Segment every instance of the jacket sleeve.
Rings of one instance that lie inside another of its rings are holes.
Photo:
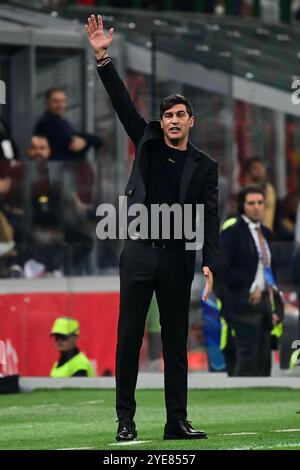
[[[73,136],[78,135],[73,127],[68,120],[64,119],[54,119],[48,116],[44,116],[36,124],[34,129],[34,133],[44,135],[48,139],[50,143],[54,142],[58,145],[68,147],[72,140]]]
[[[217,162],[214,162],[206,177],[205,186],[202,195],[202,200],[204,204],[204,234],[203,257],[202,266],[208,266],[213,273],[216,273],[219,251],[219,227],[218,204],[218,166]]]
[[[77,135],[83,138],[87,141],[87,146],[89,147],[93,147],[97,149],[97,148],[101,147],[102,143],[102,142],[101,138],[93,134],[82,132],[78,132]]]
[[[220,237],[220,260],[218,274],[219,280],[223,283],[228,287],[232,289],[245,289],[249,288],[249,280],[246,273],[244,273],[239,269],[237,269],[236,264],[237,249],[239,245],[238,246],[237,232],[228,228],[221,232]]]
[[[111,62],[103,67],[98,67],[97,70],[100,78],[111,100],[113,106],[126,132],[135,145],[137,144],[144,132],[146,126],[146,122],[142,116],[138,112],[128,92],[128,91],[112,63]]]

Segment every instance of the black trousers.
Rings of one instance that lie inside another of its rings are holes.
[[[267,292],[262,293],[262,302],[256,306],[249,306],[248,310],[232,316],[228,319],[228,323],[235,333],[234,337],[236,349],[236,361],[233,373],[234,376],[270,376],[271,370],[271,337],[270,333],[272,328],[271,311]]]
[[[147,313],[152,296],[155,290],[159,309],[164,362],[165,400],[168,422],[187,418],[187,349],[188,321],[191,287],[192,280],[188,278],[184,254],[184,250],[156,248],[141,243],[137,241],[127,240],[120,258],[120,305],[116,362],[116,409],[118,417],[133,417],[136,409],[135,392],[138,373],[139,354],[143,338]]]

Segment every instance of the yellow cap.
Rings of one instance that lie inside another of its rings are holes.
[[[79,335],[80,328],[79,326],[79,322],[76,320],[72,318],[68,317],[61,317],[56,319],[52,327],[51,331],[51,335],[60,334],[68,336],[69,335]]]

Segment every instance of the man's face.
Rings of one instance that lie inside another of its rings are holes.
[[[56,347],[59,352],[67,352],[73,350],[76,346],[77,337],[73,335],[67,336],[59,334],[54,334],[56,335],[53,335]]]
[[[264,197],[262,194],[256,193],[251,193],[246,195],[246,197],[244,205],[244,214],[250,219],[254,222],[262,222],[264,214]]]
[[[47,139],[42,137],[32,137],[31,142],[31,144],[29,148],[28,153],[29,158],[35,161],[46,161],[49,159],[51,151],[49,144]]]
[[[190,117],[184,104],[177,104],[165,111],[160,122],[164,135],[171,143],[177,145],[186,140],[189,134],[190,128],[192,128],[194,124],[194,116]]]
[[[48,112],[49,111],[54,114],[61,116],[63,116],[66,111],[67,103],[67,101],[65,93],[61,91],[55,91],[50,94],[47,103]]]
[[[257,161],[257,162],[254,161],[251,165],[249,171],[250,176],[253,181],[259,182],[263,180],[266,176],[266,168],[264,164],[260,162]]]

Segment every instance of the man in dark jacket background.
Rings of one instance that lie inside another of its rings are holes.
[[[121,441],[133,440],[137,435],[134,419],[136,405],[134,396],[138,372],[139,354],[144,332],[146,316],[152,296],[155,291],[159,309],[162,335],[164,363],[165,393],[167,420],[164,431],[164,439],[201,439],[206,437],[206,432],[194,430],[187,419],[187,342],[190,296],[195,264],[195,250],[186,250],[185,238],[177,239],[174,235],[176,220],[174,220],[169,239],[160,233],[157,239],[141,238],[137,232],[129,235],[120,258],[120,307],[116,364],[116,406],[119,423],[116,440]],[[171,206],[177,203],[182,207],[188,203],[194,207],[198,204],[204,204],[204,237],[202,270],[206,278],[206,283],[203,297],[206,301],[211,291],[218,253],[218,178],[217,163],[190,143],[188,139],[189,133],[194,124],[193,110],[188,100],[180,95],[173,95],[164,99],[160,108],[160,120],[147,123],[137,111],[122,81],[113,66],[107,50],[113,39],[113,29],[110,29],[108,36],[104,35],[102,17],[92,15],[86,26],[90,43],[96,55],[98,73],[110,97],[112,104],[128,135],[136,146],[136,156],[125,192],[129,207],[136,203],[143,204],[150,210],[154,204]]]
[[[67,98],[63,89],[59,88],[50,88],[46,94],[46,101],[47,109],[44,114],[40,117],[35,126],[34,132],[38,135],[43,135],[47,138],[51,148],[51,161],[58,160],[72,161],[83,160],[86,152],[90,146],[99,148],[102,140],[98,137],[87,133],[81,133],[75,130],[71,123],[64,117],[67,107]]]
[[[234,336],[237,358],[234,372],[234,376],[269,376],[271,369],[271,338],[270,333],[273,327],[280,322],[281,313],[275,307],[279,306],[279,294],[272,287],[276,289],[274,260],[271,254],[270,243],[271,231],[261,223],[264,215],[265,196],[262,188],[253,185],[243,188],[239,195],[239,211],[240,215],[236,223],[220,233],[220,262],[218,274],[218,280],[219,296],[222,301],[222,315],[226,320],[230,329],[234,329]]]

